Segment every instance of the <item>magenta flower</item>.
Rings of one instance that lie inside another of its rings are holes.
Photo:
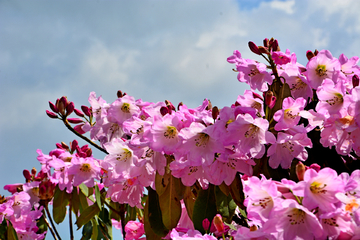
[[[326,50],[321,50],[315,57],[311,58],[306,67],[307,71],[306,72],[309,83],[312,88],[316,90],[322,83],[325,78],[328,78],[334,80],[332,81],[336,81],[339,73],[341,69],[341,66],[339,61],[331,55],[330,51]]]
[[[277,123],[274,128],[277,131],[287,130],[297,125],[300,119],[300,111],[304,110],[304,108],[306,104],[306,100],[302,97],[298,98],[295,101],[292,97],[288,97],[283,100],[283,102],[282,109],[277,111],[274,115],[273,117],[276,122],[277,120]]]
[[[144,228],[144,224],[139,222],[133,221],[128,221],[128,222],[125,226],[125,231],[126,233],[125,240],[136,240],[140,238],[145,232]]]
[[[96,159],[90,158],[83,158],[73,157],[71,160],[72,165],[70,166],[68,170],[68,174],[73,176],[73,184],[74,186],[78,186],[82,183],[83,183],[88,187],[93,187],[94,185],[94,179],[100,179],[100,169],[101,171],[99,164]]]
[[[218,240],[215,237],[207,234],[203,235],[198,231],[196,230],[188,230],[187,233],[184,233],[176,231],[176,229],[172,229],[172,230],[170,233],[170,238],[173,240]]]
[[[308,156],[307,149],[306,151],[305,147],[312,147],[311,139],[308,138],[306,133],[298,133],[293,135],[281,132],[279,132],[277,136],[277,141],[268,148],[267,156],[270,156],[269,161],[269,166],[275,169],[280,165],[284,169],[290,168],[292,160],[296,158],[302,161],[306,160]]]
[[[271,213],[269,221],[267,221],[263,227],[263,232],[277,232],[282,235],[283,235],[281,239],[312,239],[317,238],[323,235],[323,229],[316,216],[306,208],[298,204],[295,200],[291,199],[285,199],[284,201],[278,200],[276,207]]]
[[[271,53],[271,56],[275,64],[282,65],[289,63],[291,60],[291,56],[290,51],[288,48],[285,53],[284,53],[280,51],[275,51]]]
[[[263,92],[264,91],[268,90],[268,84],[271,84],[273,80],[271,75],[267,71],[266,65],[262,63],[260,63],[250,59],[244,59],[244,61],[243,61],[237,65],[237,70],[239,71],[238,80],[241,82],[245,82],[249,84],[252,90],[256,90],[256,89]]]
[[[121,124],[126,120],[139,113],[140,111],[139,107],[136,105],[134,97],[128,96],[130,95],[126,95],[121,98],[116,99],[110,106],[108,110],[108,118],[112,119],[111,122],[115,122],[115,121],[120,124]]]
[[[344,185],[340,178],[337,175],[336,171],[330,168],[324,168],[317,172],[313,169],[309,169],[305,172],[304,179],[304,197],[302,202],[304,206],[311,210],[318,207],[322,210],[327,211],[334,211],[336,208],[335,204],[340,201],[336,198],[336,193],[344,191]]]
[[[251,115],[247,113],[243,115],[239,114],[234,122],[228,126],[228,131],[233,134],[229,136],[229,140],[233,141],[237,146],[243,154],[249,153],[251,157],[258,158],[262,157],[265,152],[265,144],[272,143],[276,141],[275,137],[272,133],[268,131],[269,124],[267,120],[262,118],[256,118],[254,119]]]

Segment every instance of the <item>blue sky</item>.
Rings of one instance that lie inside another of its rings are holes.
[[[78,107],[86,105],[89,92],[94,91],[110,102],[114,101],[118,89],[145,101],[163,101],[167,99],[177,104],[181,101],[191,107],[199,106],[204,98],[210,99],[214,105],[221,107],[230,105],[249,87],[238,82],[230,64],[225,60],[237,48],[245,58],[255,58],[247,48],[248,40],[260,44],[264,38],[277,38],[283,51],[287,48],[292,52],[297,52],[299,63],[306,64],[306,50],[329,49],[336,58],[343,52],[349,57],[360,55],[360,16],[357,11],[360,7],[360,0],[317,0],[261,1],[257,0],[193,1],[19,1],[2,0],[0,4],[0,98],[3,102],[0,106],[0,185],[23,182],[22,169],[41,168],[36,159],[36,149],[42,149],[45,154],[55,148],[55,143],[63,141],[67,143],[76,138],[58,121],[50,119],[44,114],[49,102],[65,95]],[[95,156],[101,159],[105,156],[94,150]],[[1,188],[0,195],[9,195]]]

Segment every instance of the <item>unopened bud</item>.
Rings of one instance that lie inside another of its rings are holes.
[[[359,80],[360,80],[358,75],[356,74],[354,74],[352,78],[352,83],[354,88],[358,86],[359,86]]]
[[[180,110],[180,107],[183,106],[183,102],[180,102],[177,107],[177,110]]]
[[[60,143],[56,143],[56,147],[59,149],[63,149],[62,145]]]
[[[216,215],[213,220],[213,223],[217,231],[217,232],[222,233],[226,232],[225,231],[225,228],[222,220],[222,216],[220,214],[216,214]]]
[[[202,221],[202,225],[205,231],[208,232],[210,225],[210,221],[206,218]]]
[[[313,169],[317,172],[319,172],[321,168],[318,164],[314,163],[310,165],[309,168]]]
[[[42,181],[39,186],[39,198],[42,200],[49,201],[53,198],[55,190],[55,186],[57,186],[49,180],[44,180],[46,181]]]
[[[74,152],[76,149],[78,145],[78,141],[76,140],[72,141],[70,144],[71,148],[71,152]]]
[[[34,177],[35,176],[37,171],[36,168],[33,167],[31,171],[31,173]]]
[[[61,97],[59,101],[58,101],[56,106],[58,109],[60,114],[64,116],[65,116],[65,111],[67,104],[67,100],[65,96],[64,96],[62,97]]]
[[[25,169],[24,171],[23,169],[23,174],[26,180],[26,182],[30,182],[32,178],[32,177],[29,170]]]
[[[74,128],[74,130],[80,134],[84,134],[86,132],[82,130],[82,126],[85,124],[78,124],[80,125],[76,125]]]
[[[169,108],[170,111],[170,109],[174,111],[176,110],[174,106],[170,101],[166,100],[165,101],[166,106]]]
[[[296,166],[295,170],[297,177],[299,181],[303,181],[304,179],[304,175],[306,170],[305,165],[301,162],[299,161],[297,165]]]
[[[258,55],[261,55],[261,53],[258,47],[254,42],[250,41],[249,40],[248,45],[249,47],[252,52]]]
[[[67,118],[68,122],[75,124],[81,123],[84,121],[82,119],[78,118]]]
[[[320,52],[316,49],[315,48],[314,55],[317,56],[318,54]]]
[[[61,145],[62,149],[67,150],[69,150],[69,146],[64,142],[61,142]]]
[[[276,101],[276,97],[274,96],[272,91],[266,91],[268,92],[264,93],[265,103],[271,110],[275,105]]]
[[[55,119],[58,118],[57,114],[48,110],[46,110],[46,114],[51,118]]]
[[[71,102],[67,105],[66,110],[66,115],[69,116],[74,110],[75,106],[73,102]]]
[[[92,155],[92,149],[90,148],[88,148],[85,153],[86,153],[87,158],[88,157],[91,157]]]
[[[306,56],[308,60],[313,59],[311,58],[315,57],[315,54],[311,51],[309,49],[306,53]]]
[[[162,116],[164,116],[169,113],[169,111],[167,107],[162,106],[160,109],[160,112]]]
[[[263,98],[261,97],[262,96],[255,92],[252,92],[253,96],[253,98],[257,98],[261,100],[263,100]]]
[[[57,107],[51,102],[49,100],[49,105],[51,109],[53,112],[58,113],[59,111]]]
[[[263,41],[263,46],[266,48],[270,47],[269,46],[269,39],[267,38],[266,37]]]
[[[269,50],[267,48],[260,46],[258,48],[261,53],[269,55],[267,54],[270,54]]]
[[[117,91],[117,96],[118,98],[122,98],[124,95],[122,91],[120,90]]]
[[[208,102],[208,106],[207,104],[206,110],[211,110],[213,108],[212,105],[211,101],[209,99]]]
[[[219,110],[217,106],[214,106],[212,109],[212,117],[215,121],[218,117],[219,115]]]
[[[89,117],[91,116],[91,111],[89,107],[82,105],[81,108],[85,115]]]
[[[258,230],[258,229],[256,225],[252,225],[251,227],[250,225],[250,231],[254,231]]]
[[[76,115],[80,117],[84,117],[84,113],[80,110],[75,108],[74,111]]]
[[[271,47],[273,51],[280,51],[280,48],[277,40],[275,39]]]

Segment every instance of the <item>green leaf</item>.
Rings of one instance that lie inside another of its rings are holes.
[[[132,207],[129,205],[127,205],[126,208],[127,209],[126,212],[125,222],[127,223],[129,221],[135,221],[137,216],[136,213],[137,215],[137,209],[136,207]]]
[[[78,197],[79,195],[79,199],[80,207],[79,205],[80,213],[81,213],[86,209],[87,209],[89,205],[88,204],[87,198],[85,194],[83,193],[81,189],[80,189],[79,193]]]
[[[48,230],[48,228],[45,220],[45,216],[43,214],[37,221],[36,226],[37,224],[38,229],[37,233],[40,234]]]
[[[157,171],[155,178],[155,187],[156,191],[160,197],[164,192],[165,192],[170,181],[171,174],[164,173],[166,174],[162,175],[160,175]]]
[[[172,176],[169,179],[169,183],[166,188],[165,192],[161,195],[159,197],[159,201],[162,217],[163,222],[165,226],[167,229],[171,229],[176,227],[181,216],[182,209],[178,194],[178,193],[175,186],[178,185],[181,180]]]
[[[60,190],[58,186],[56,186],[53,202],[53,217],[54,221],[58,224],[62,222],[64,219],[66,215],[66,206],[68,205],[69,201],[71,195],[66,192],[65,190],[63,191]]]
[[[10,221],[9,220],[9,224],[7,228],[7,239],[10,240],[18,240],[18,238],[17,234]]]
[[[96,203],[87,208],[81,213],[76,222],[77,227],[78,225],[78,229],[79,229],[85,224],[89,222],[94,216],[100,212],[100,210]]]
[[[161,210],[159,203],[159,197],[156,191],[151,188],[148,188],[148,198],[146,204],[148,207],[148,213],[147,217],[149,218],[149,222],[151,227],[155,234],[156,234],[162,237],[166,236],[169,230],[165,227],[163,222]]]
[[[111,218],[116,220],[119,221],[120,221],[120,214],[119,216],[120,208],[121,208],[120,203],[116,202],[110,201],[110,206],[116,211],[111,210],[111,207],[110,210],[110,214]]]
[[[208,189],[204,190],[203,189],[199,191],[198,196],[195,202],[193,213],[193,221],[195,229],[199,231],[204,235],[205,231],[202,225],[203,220],[207,218],[210,222],[212,221],[217,212],[215,194],[214,189],[214,185],[210,184],[209,185]]]
[[[187,210],[188,215],[192,221],[194,205],[196,200],[196,197],[192,190],[193,187],[186,187],[185,190],[184,196],[183,200]]]
[[[95,188],[95,195],[96,203],[101,211],[102,207],[101,194],[98,186],[96,183]]]
[[[146,201],[144,208],[144,224],[145,234],[147,239],[156,240],[160,240],[163,238],[155,233],[152,228],[149,221],[149,206],[147,198]]]
[[[82,183],[78,186],[79,188],[85,195],[85,196],[89,196],[89,194],[88,187],[83,183]]]
[[[234,181],[231,184],[229,189],[233,200],[241,209],[245,209],[245,207],[243,204],[245,198],[243,190],[243,187],[239,174],[236,174]]]
[[[112,223],[110,217],[109,211],[105,208],[103,208],[100,212],[97,219],[99,223],[98,225],[106,235],[106,236],[108,239],[112,239]]]
[[[220,186],[215,186],[215,190],[216,204],[218,212],[220,213],[223,218],[224,222],[230,223],[232,222],[232,218],[235,212],[236,206],[237,206],[231,196],[231,195],[226,196],[221,190],[219,187]]]
[[[93,225],[91,221],[87,222],[83,227],[82,232],[82,236],[81,240],[89,240],[91,238],[93,230]]]
[[[72,211],[74,212],[76,217],[77,217],[80,209],[80,200],[78,192],[78,189],[76,188],[74,188],[72,192],[71,202],[72,206]]]
[[[91,240],[97,240],[99,235],[99,231],[97,227],[93,227],[92,235],[91,236]],[[97,226],[97,222],[94,218],[90,220],[92,221],[91,222],[93,226]]]

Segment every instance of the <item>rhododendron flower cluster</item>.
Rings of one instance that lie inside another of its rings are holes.
[[[309,62],[305,66],[297,62],[297,56],[288,49],[284,53],[280,49],[278,40],[265,38],[261,47],[249,41],[249,50],[265,59],[264,63],[242,57],[237,49],[227,60],[234,68],[238,80],[251,86],[230,105],[219,109],[206,98],[197,108],[191,108],[182,103],[175,106],[168,100],[154,103],[145,101],[119,91],[115,100],[109,103],[92,91],[88,99],[90,106],[81,106],[81,110],[65,97],[58,98],[55,103],[49,102],[50,110],[45,111],[50,118],[61,120],[68,129],[89,144],[80,147],[76,139],[68,145],[63,142],[55,144],[57,148],[45,154],[39,149],[37,158],[41,166],[41,172],[24,170],[25,183],[4,186],[12,193],[11,197],[3,197],[0,202],[0,238],[18,237],[36,239],[43,239],[49,230],[55,239],[61,239],[55,225],[63,221],[68,211],[71,226],[73,217],[78,229],[82,228],[83,239],[112,239],[111,226],[121,230],[126,239],[360,239],[360,233],[360,137],[360,94],[358,57],[348,58],[343,54],[336,58],[327,50],[305,52]],[[93,158],[93,148],[106,154],[103,159]],[[74,238],[72,227],[70,227],[70,240]],[[49,204],[53,209],[52,217],[49,211]]]

